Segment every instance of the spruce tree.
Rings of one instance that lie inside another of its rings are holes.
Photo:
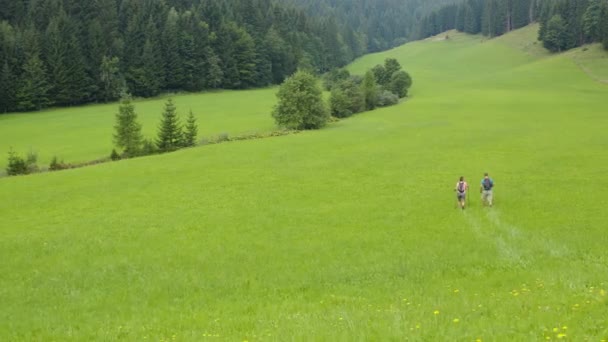
[[[131,157],[136,156],[140,153],[143,139],[141,132],[141,125],[138,121],[136,112],[129,96],[127,94],[121,101],[118,112],[116,115],[116,119],[114,139],[114,143],[118,148],[123,150],[123,154],[127,157]]]
[[[183,135],[182,134],[182,129],[177,115],[176,108],[171,98],[169,98],[165,104],[165,108],[162,114],[161,122],[158,131],[157,140],[156,142],[160,152],[166,152],[173,151],[179,148],[182,144]]]
[[[48,106],[51,102],[48,96],[49,87],[46,72],[43,64],[38,55],[32,55],[27,60],[23,66],[23,72],[21,76],[21,81],[16,93],[17,101],[17,106],[19,110],[27,111],[30,110],[39,110]]]
[[[183,134],[183,147],[192,147],[196,145],[196,141],[198,133],[198,127],[196,118],[194,116],[192,111],[190,110],[189,114],[186,121],[185,130]]]

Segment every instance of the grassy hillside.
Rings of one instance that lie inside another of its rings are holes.
[[[47,166],[54,154],[69,163],[89,161],[108,156],[113,147],[112,136],[118,104],[107,104],[68,108],[53,109],[41,112],[0,115],[0,153],[4,156],[11,146],[23,156],[30,150],[38,152],[41,164]],[[213,92],[200,94],[178,95],[173,97],[183,123],[190,109],[199,121],[199,135],[203,137],[214,136],[222,133],[235,134],[249,132],[266,132],[275,128],[270,113],[276,100],[274,88],[257,90]],[[143,126],[143,132],[146,137],[155,139],[161,115],[164,108],[165,98],[135,101],[135,109]],[[6,163],[6,157],[1,157],[0,168],[4,170]]]
[[[412,97],[399,105],[359,115],[319,131],[275,138],[222,144],[63,172],[1,179],[0,238],[0,340],[241,340],[315,340],[528,341],[564,339],[598,341],[608,338],[608,255],[604,198],[608,173],[606,100],[608,87],[588,76],[568,54],[544,57],[524,52],[502,39],[483,41],[479,38],[450,33],[450,39],[415,42],[381,54],[366,56],[349,67],[359,72],[395,56],[414,78]],[[483,171],[489,171],[496,183],[494,208],[480,206],[477,189]],[[467,210],[456,210],[452,188],[461,174],[473,185]]]

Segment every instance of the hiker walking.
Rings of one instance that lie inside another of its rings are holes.
[[[465,209],[466,197],[466,193],[468,189],[468,185],[463,176],[461,176],[459,180],[456,184],[456,186],[454,190],[456,192],[457,200],[458,203],[463,210]]]
[[[484,177],[481,181],[481,185],[480,190],[482,202],[484,205],[488,205],[492,208],[493,200],[493,192],[492,190],[494,186],[493,180],[489,177],[488,172],[484,173]]]

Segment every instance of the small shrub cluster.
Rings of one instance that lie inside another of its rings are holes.
[[[376,65],[366,73],[363,77],[357,76],[351,76],[347,70],[343,69],[332,70],[324,78],[324,84],[327,90],[331,90],[330,101],[329,99],[331,115],[337,118],[344,118],[365,110],[372,110],[377,107],[382,107],[397,104],[400,98],[406,97],[412,84],[411,78],[407,72],[401,70],[401,66],[396,59],[389,58],[385,60],[384,65]]]
[[[49,166],[49,171],[58,171],[68,169],[73,167],[73,165],[66,163],[62,160],[60,160],[55,156],[54,156]]]
[[[6,169],[7,176],[25,175],[37,172],[39,169],[37,165],[37,159],[38,157],[36,153],[32,151],[29,152],[25,158],[20,156],[11,148],[8,153],[8,163]]]

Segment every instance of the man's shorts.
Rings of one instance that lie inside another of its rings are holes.
[[[462,192],[462,193],[457,191],[457,199],[460,200],[464,200],[466,197],[466,192]]]
[[[483,190],[482,195],[482,200],[488,202],[486,203],[492,204],[493,196],[492,190]]]

